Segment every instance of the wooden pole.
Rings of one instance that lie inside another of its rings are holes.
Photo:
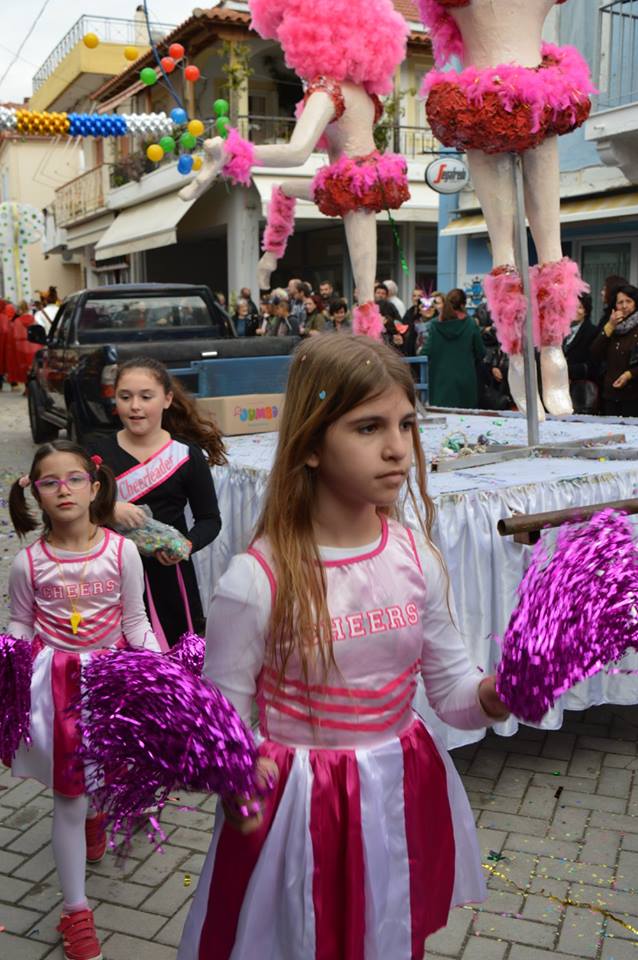
[[[497,530],[501,536],[512,536],[520,542],[532,542],[527,538],[531,535],[539,535],[542,529],[556,527],[570,521],[586,520],[606,509],[612,509],[629,514],[638,514],[638,499],[627,499],[570,508],[542,513],[517,515],[499,520],[497,526]]]

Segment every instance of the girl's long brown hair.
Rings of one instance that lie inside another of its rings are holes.
[[[270,621],[268,658],[282,681],[291,658],[297,657],[305,680],[309,680],[311,660],[325,675],[334,663],[331,623],[327,602],[326,580],[313,532],[313,509],[316,471],[305,464],[312,453],[318,449],[329,426],[354,408],[395,386],[402,388],[412,406],[416,405],[414,384],[409,367],[394,349],[363,336],[325,335],[307,340],[297,348],[291,365],[276,454],[255,536],[267,539],[272,554],[277,580],[277,590]],[[407,492],[426,538],[431,543],[434,505],[426,490],[426,469],[416,421],[412,428],[418,498],[409,481]],[[398,515],[399,509],[382,511],[389,515]]]
[[[118,367],[115,385],[116,390],[121,377],[127,372],[136,369],[146,370],[158,381],[166,394],[172,391],[173,397],[171,405],[163,412],[162,425],[171,435],[190,442],[205,451],[211,466],[225,464],[227,459],[221,434],[213,420],[207,418],[200,413],[194,399],[175,378],[171,377],[166,367],[160,362],[152,358],[138,357],[129,360]]]

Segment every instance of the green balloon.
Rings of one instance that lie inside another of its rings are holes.
[[[152,85],[156,83],[158,78],[156,73],[154,69],[150,67],[146,67],[141,70],[139,75],[142,82],[147,85]]]
[[[197,143],[197,139],[194,135],[187,131],[185,131],[180,137],[180,144],[186,149],[193,149]]]
[[[171,153],[175,151],[176,146],[176,142],[174,138],[168,135],[163,137],[159,141],[159,145],[165,153]]]
[[[222,138],[226,138],[228,136],[230,123],[229,118],[225,116],[220,116],[216,121],[216,128],[218,133]]]
[[[215,115],[218,117],[223,117],[228,115],[229,111],[229,103],[224,99],[219,99],[214,102],[213,108]]]

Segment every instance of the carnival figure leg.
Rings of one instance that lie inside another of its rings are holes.
[[[377,262],[377,230],[375,214],[367,211],[355,211],[347,214],[343,217],[348,248],[358,300],[358,304],[353,311],[353,333],[369,336],[374,339],[381,339],[384,325],[379,309],[374,300],[374,286]]]
[[[484,286],[488,307],[502,348],[509,356],[508,384],[512,398],[521,412],[526,413],[525,373],[524,369],[523,350],[524,327],[527,305],[520,276],[513,265],[504,265],[495,268],[485,279]],[[545,411],[537,395],[537,411],[539,420],[545,420]]]
[[[570,396],[567,364],[562,347],[563,340],[569,331],[572,320],[576,316],[579,295],[588,288],[581,278],[576,264],[568,258],[563,258],[555,262],[533,267],[530,271],[534,305],[540,332],[541,354],[541,372],[544,402],[548,411],[555,416],[565,416],[574,413]]]
[[[522,351],[526,305],[521,279],[514,265],[514,240],[516,203],[513,158],[508,154],[488,155],[478,150],[468,150],[468,159],[473,183],[485,217],[491,244],[493,262],[497,265],[485,279],[485,291],[489,310],[502,348],[510,357],[508,380],[510,392],[519,410],[526,412],[525,378]],[[538,397],[537,403],[539,421],[544,419],[544,411]]]
[[[312,179],[298,181],[285,181],[273,189],[268,207],[267,220],[262,243],[263,254],[258,265],[258,281],[261,290],[269,289],[271,274],[276,269],[278,260],[284,256],[288,240],[294,232],[296,200],[301,199],[313,202],[312,188]]]

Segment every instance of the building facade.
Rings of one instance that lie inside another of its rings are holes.
[[[259,239],[273,187],[285,177],[312,176],[325,161],[325,155],[315,152],[300,170],[255,169],[251,187],[230,190],[221,180],[199,200],[185,204],[177,195],[185,181],[170,158],[155,166],[146,159],[147,138],[129,137],[84,145],[85,173],[57,189],[55,204],[55,227],[63,232],[59,256],[70,250],[79,257],[85,285],[132,280],[204,283],[231,296],[248,285],[257,297],[257,264],[260,255]],[[279,44],[261,40],[249,27],[248,4],[227,0],[208,10],[197,10],[158,45],[162,55],[174,41],[184,45],[189,61],[200,68],[202,79],[196,85],[184,83],[180,70],[170,76],[177,99],[212,131],[214,101],[219,98],[230,100],[231,118],[243,135],[258,143],[288,140],[294,123],[295,106],[304,96],[299,78],[285,66]],[[394,214],[394,229],[387,215],[379,215],[379,278],[395,278],[405,298],[416,281],[432,288],[436,282],[438,195],[425,184],[424,171],[436,145],[424,123],[424,110],[415,93],[423,75],[432,65],[431,48],[412,0],[394,0],[411,27],[408,58],[397,73],[395,88],[379,132],[389,147],[407,155],[412,199]],[[273,280],[273,285],[301,275],[315,283],[327,278],[348,296],[353,292],[342,221],[326,218],[310,203],[298,201],[296,232]],[[150,51],[101,85],[91,96],[97,112],[169,112],[177,103],[163,82],[146,88],[139,80],[140,69],[154,64]],[[402,257],[408,265],[407,273],[401,266]]]

